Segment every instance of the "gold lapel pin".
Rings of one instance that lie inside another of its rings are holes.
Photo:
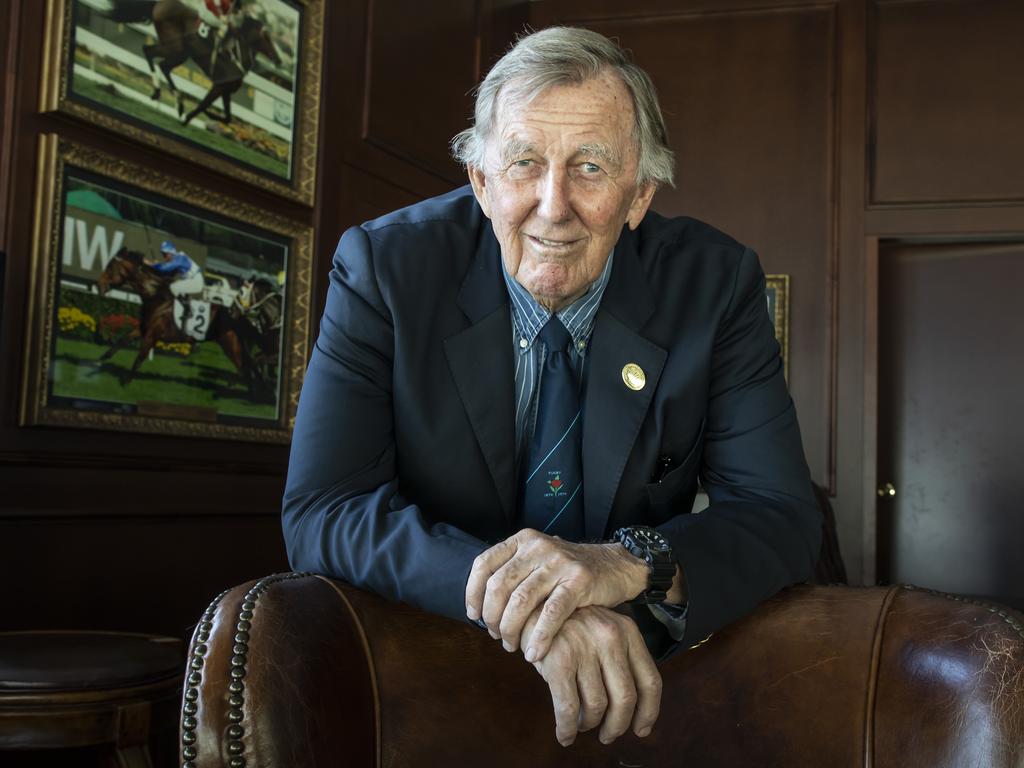
[[[646,375],[641,367],[634,363],[627,363],[622,370],[622,377],[623,381],[628,388],[634,391],[639,391],[643,389],[646,383]]]

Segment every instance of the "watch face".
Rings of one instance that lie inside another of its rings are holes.
[[[634,540],[639,544],[653,550],[666,550],[670,549],[670,545],[663,535],[659,532],[653,529],[645,527],[634,527],[631,532]]]

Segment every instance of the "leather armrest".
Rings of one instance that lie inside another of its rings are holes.
[[[185,705],[194,696],[196,706],[183,714],[183,757],[197,767],[235,766],[381,766],[463,765],[696,766],[878,766],[934,768],[965,765],[1019,766],[1024,757],[1024,631],[1020,614],[908,588],[793,587],[779,594],[750,616],[661,665],[664,687],[661,715],[652,735],[643,741],[629,733],[610,746],[600,745],[594,731],[581,735],[573,746],[563,749],[555,740],[549,692],[532,667],[475,627],[424,613],[319,576],[286,574],[243,585],[224,593],[203,616],[192,642]]]

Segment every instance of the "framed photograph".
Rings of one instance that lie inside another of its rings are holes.
[[[61,111],[271,191],[311,205],[314,197],[323,31],[323,0],[47,0],[47,31],[40,109]]]
[[[147,432],[282,443],[289,440],[308,348],[312,230],[285,218],[81,146],[43,134],[38,159],[30,323],[21,410],[21,423]]]
[[[788,349],[789,331],[789,286],[790,276],[785,274],[768,274],[766,278],[766,295],[768,312],[773,321],[776,338],[780,346],[784,364],[784,372],[788,381],[789,367],[789,353]]]

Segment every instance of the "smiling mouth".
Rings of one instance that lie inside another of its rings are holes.
[[[526,237],[533,243],[547,249],[568,249],[578,243],[579,239],[565,240],[553,240],[530,235]]]

